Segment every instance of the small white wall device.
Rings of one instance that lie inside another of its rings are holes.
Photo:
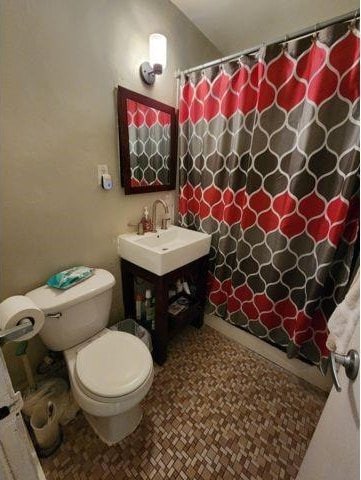
[[[113,185],[112,179],[111,175],[107,173],[108,174],[102,174],[101,181],[102,188],[105,190],[111,190]]]

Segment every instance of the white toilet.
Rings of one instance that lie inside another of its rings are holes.
[[[45,345],[51,350],[64,352],[73,394],[91,426],[102,440],[109,445],[117,443],[135,430],[142,418],[142,411],[140,404],[149,390],[153,380],[153,362],[149,351],[143,342],[135,336],[124,332],[112,331],[106,328],[108,322],[112,295],[112,288],[116,281],[110,272],[97,268],[92,277],[67,290],[56,290],[45,285],[26,294],[45,313],[45,322],[40,334]]]

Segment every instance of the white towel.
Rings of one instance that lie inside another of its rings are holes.
[[[360,313],[360,272],[358,270],[350,287],[343,301],[337,306],[328,323],[328,328],[330,332],[326,344],[329,350],[335,352],[342,354],[347,354],[349,343],[352,336],[359,323]]]

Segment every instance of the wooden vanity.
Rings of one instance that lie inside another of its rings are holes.
[[[134,280],[139,277],[153,285],[153,294],[155,298],[155,329],[151,332],[153,347],[153,358],[160,366],[166,361],[167,355],[167,346],[169,338],[186,324],[192,324],[199,329],[203,324],[203,318],[206,299],[206,284],[209,254],[179,268],[161,276],[155,274],[122,258],[120,261],[121,269],[124,308],[125,318],[135,318],[135,299]],[[170,286],[176,282],[180,278],[190,280],[196,288],[195,294],[188,295],[183,292],[174,296],[169,299],[169,292]],[[189,298],[190,304],[186,310],[175,315],[171,315],[168,311],[169,305],[180,295],[184,296]]]

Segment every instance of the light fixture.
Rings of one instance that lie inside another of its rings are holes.
[[[154,84],[155,79],[155,75],[159,75],[162,74],[166,66],[167,44],[167,40],[165,36],[158,33],[154,33],[149,36],[149,62],[143,62],[140,67],[140,71],[141,77],[146,84],[150,85]]]

